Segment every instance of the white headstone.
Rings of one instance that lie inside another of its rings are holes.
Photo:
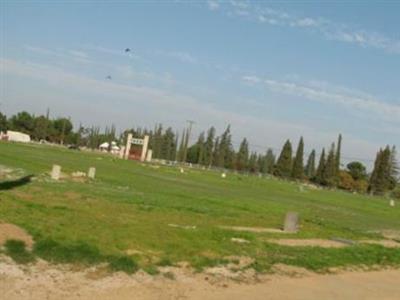
[[[59,180],[61,172],[61,166],[57,165],[53,165],[51,174],[51,178],[54,180]]]
[[[182,168],[180,168],[180,173],[184,173],[184,169]]]
[[[392,198],[390,201],[390,205],[391,207],[395,207],[395,202]]]
[[[96,169],[94,167],[90,167],[88,172],[88,176],[89,178],[94,179],[95,177]]]
[[[226,173],[222,173],[221,176],[222,178],[226,178]]]

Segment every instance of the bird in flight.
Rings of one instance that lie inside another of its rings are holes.
[[[127,52],[131,52],[131,49],[130,48],[126,48],[125,50],[126,54]]]
[[[109,75],[105,77],[107,78],[105,79],[111,80],[112,79],[111,75]]]

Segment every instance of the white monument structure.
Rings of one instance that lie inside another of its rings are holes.
[[[152,153],[148,153],[148,149],[149,137],[148,135],[145,135],[143,139],[137,138],[133,138],[133,134],[129,133],[127,139],[127,141],[125,149],[124,159],[130,159],[143,161],[147,160],[145,159],[150,156],[150,161]]]

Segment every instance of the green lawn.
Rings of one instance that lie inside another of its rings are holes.
[[[182,175],[177,168],[144,164],[116,159],[106,155],[82,152],[51,146],[15,144],[0,142],[0,166],[15,169],[19,176],[33,174],[35,178],[31,183],[11,189],[0,191],[0,221],[17,224],[30,232],[38,243],[51,241],[57,244],[53,251],[73,252],[82,245],[94,251],[83,252],[89,255],[121,257],[120,264],[128,252],[139,266],[150,270],[157,264],[173,264],[180,261],[189,261],[195,268],[226,263],[225,257],[232,255],[249,256],[255,259],[254,268],[260,271],[268,270],[276,262],[302,266],[322,272],[330,267],[353,265],[400,265],[400,249],[391,249],[375,245],[358,245],[337,249],[325,249],[317,247],[291,247],[274,245],[266,242],[266,238],[313,238],[380,239],[380,234],[370,232],[387,229],[400,231],[400,207],[390,208],[387,199],[350,194],[339,191],[311,190],[306,188],[301,193],[297,184],[271,179],[229,174],[224,180],[218,172],[189,169]],[[218,226],[250,226],[280,228],[286,211],[296,211],[301,214],[301,233],[291,235],[239,232],[223,229]],[[68,179],[53,183],[47,175],[53,164],[59,164],[67,175],[75,171],[85,171],[92,166],[96,167],[96,180],[89,182],[81,182]],[[38,255],[57,261],[57,256],[50,251],[37,251]],[[231,237],[247,239],[251,243],[241,244],[231,242]],[[196,226],[196,229],[185,229],[167,225]],[[64,261],[80,260],[72,255]],[[99,260],[86,260],[93,263]]]

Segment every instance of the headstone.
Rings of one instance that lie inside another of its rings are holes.
[[[90,179],[94,179],[95,177],[96,169],[94,167],[90,167],[88,172],[88,176]]]
[[[395,207],[395,202],[392,198],[390,201],[390,205],[391,207]]]
[[[287,232],[291,232],[295,233],[296,232],[299,230],[299,214],[296,212],[288,212],[286,215],[284,225],[284,231]]]
[[[61,166],[57,165],[53,165],[51,174],[51,178],[54,180],[59,180],[61,172]]]
[[[184,173],[184,169],[182,168],[180,168],[180,173]]]
[[[222,178],[226,178],[226,173],[222,173],[221,176]]]
[[[152,150],[150,149],[147,151],[146,162],[151,162],[152,160]]]

